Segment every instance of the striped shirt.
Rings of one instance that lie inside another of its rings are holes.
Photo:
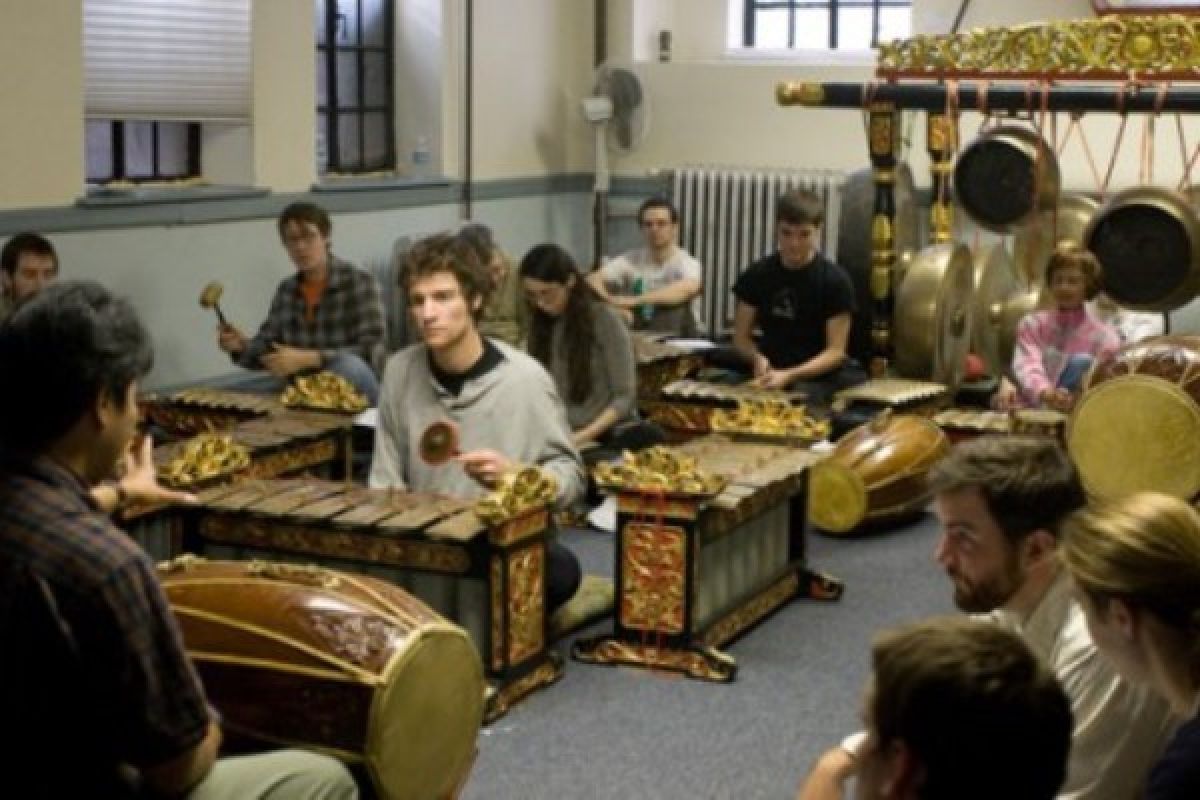
[[[250,369],[262,369],[261,358],[276,343],[299,348],[319,350],[326,362],[340,353],[351,353],[361,358],[379,374],[385,355],[385,326],[383,305],[378,284],[373,276],[336,257],[330,256],[326,287],[311,317],[301,290],[298,274],[288,277],[279,284],[266,319],[245,350],[233,356],[235,363]]]
[[[210,719],[201,685],[184,651],[179,633],[147,555],[94,506],[86,487],[72,472],[42,457],[25,466],[7,466],[0,474],[0,637],[5,655],[0,660],[0,718],[14,737],[4,755],[13,768],[5,780],[8,790],[14,778],[23,789],[11,796],[76,796],[119,797],[127,793],[127,777],[138,767],[155,766],[189,751],[203,740]]]

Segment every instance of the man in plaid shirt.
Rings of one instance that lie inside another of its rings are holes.
[[[89,489],[110,476],[135,437],[138,419],[137,384],[153,362],[149,337],[129,304],[93,282],[64,282],[45,288],[0,327],[0,362],[10,374],[37,376],[19,389],[0,393],[0,642],[0,717],[5,723],[6,797],[79,797],[188,796],[193,800],[264,798],[350,799],[358,795],[353,779],[339,763],[324,756],[292,750],[216,761],[223,734],[191,663],[149,557],[101,511]]]
[[[378,374],[385,356],[385,321],[380,289],[374,277],[331,254],[330,247],[331,222],[327,211],[313,203],[295,202],[284,209],[277,222],[281,240],[295,266],[297,274],[280,282],[266,319],[252,340],[231,324],[218,326],[218,344],[241,367],[267,370],[276,380],[262,383],[263,389],[280,390],[287,378],[298,373],[326,369],[342,375],[375,405],[378,392]]]

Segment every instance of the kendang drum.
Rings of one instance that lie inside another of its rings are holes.
[[[885,412],[843,437],[826,459],[816,464],[810,472],[808,518],[815,526],[829,533],[842,534],[899,521],[922,510],[928,501],[926,478],[929,469],[949,452],[949,441],[941,429],[928,418],[912,415],[895,415]]]
[[[1164,336],[1129,344],[1095,364],[1084,382],[1083,391],[1067,424],[1067,447],[1088,492],[1101,499],[1113,499],[1140,491],[1157,491],[1190,500],[1200,492],[1200,336]]]
[[[369,577],[332,571],[321,567],[267,562],[210,562],[188,555],[159,566],[161,582],[184,636],[185,645],[229,734],[256,747],[296,746],[324,752],[364,767],[380,797],[389,800],[424,800],[455,795],[473,763],[476,739],[482,720],[485,689],[480,658],[466,633],[396,586]]]

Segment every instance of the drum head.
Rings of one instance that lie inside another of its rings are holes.
[[[1155,187],[1137,187],[1114,196],[1096,215],[1086,233],[1087,246],[1096,256],[1102,265],[1104,290],[1118,303],[1135,310],[1168,311],[1190,302],[1200,288],[1200,268],[1196,265],[1200,256],[1200,222],[1186,200],[1178,193]]]
[[[955,198],[964,211],[979,225],[991,231],[1004,233],[1030,218],[1040,209],[1056,203],[1060,179],[1057,161],[1048,145],[1035,132],[1022,128],[1002,126],[986,131],[960,153],[955,166],[953,179]]]
[[[379,689],[372,705],[365,760],[374,783],[384,800],[416,800],[452,796],[473,762],[477,737],[483,718],[485,684],[479,655],[464,630],[443,622],[412,632],[413,641],[400,651],[384,675],[385,685]]]
[[[809,482],[808,519],[817,527],[828,532],[838,534],[850,532],[865,519],[867,511],[867,491],[862,478],[852,469],[842,464],[822,460],[811,468]]]
[[[1126,375],[1112,378],[1084,392],[1068,424],[1067,445],[1087,491],[1093,496],[1106,500],[1122,497],[1141,490],[1158,491],[1188,500],[1200,492],[1200,449],[1194,445],[1200,438],[1200,408],[1178,385],[1158,378],[1142,375]]]

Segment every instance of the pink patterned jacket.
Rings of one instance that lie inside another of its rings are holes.
[[[1115,329],[1095,317],[1084,308],[1069,311],[1053,310],[1036,311],[1028,314],[1019,322],[1013,361],[1013,372],[1025,404],[1037,407],[1042,391],[1055,387],[1070,355],[1087,354],[1099,358],[1111,353],[1119,347],[1119,339]]]

